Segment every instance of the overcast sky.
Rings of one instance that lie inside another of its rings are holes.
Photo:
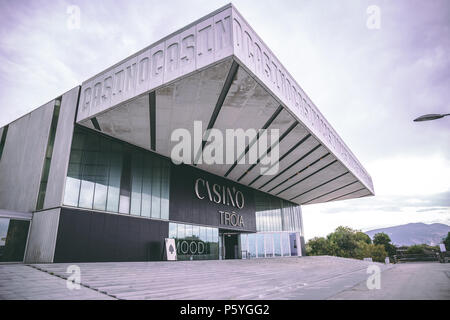
[[[232,2],[311,98],[372,176],[377,197],[303,206],[306,238],[325,235],[341,224],[363,230],[414,222],[450,224],[450,117],[431,122],[413,123],[414,118],[425,113],[450,113],[450,1],[415,1],[409,0],[363,1],[347,0],[237,1]],[[0,12],[0,127],[52,99],[113,64],[227,3],[219,0],[191,1],[116,1],[38,1],[2,0]],[[68,28],[68,6],[76,4],[80,9],[80,29]],[[366,11],[371,4],[380,9],[380,29],[368,29],[367,24],[370,15]]]

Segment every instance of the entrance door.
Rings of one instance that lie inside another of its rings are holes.
[[[223,233],[225,234],[223,234],[224,242],[223,240],[225,255],[224,253],[225,259],[237,259],[239,258],[238,253],[239,246],[238,241],[238,234]]]

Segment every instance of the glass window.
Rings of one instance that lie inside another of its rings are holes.
[[[115,212],[119,212],[119,206],[120,186],[121,180],[122,158],[122,154],[116,151],[114,147],[118,148],[117,144],[112,144],[113,149],[110,154],[110,161],[109,180],[107,200],[107,211]]]
[[[255,191],[256,227],[258,232],[265,231],[301,231],[301,210],[300,206],[284,200],[256,191]]]
[[[170,161],[162,158],[152,153],[113,139],[105,137],[86,129],[75,126],[65,187],[64,205],[129,214],[168,220],[169,216],[170,174]],[[44,166],[44,173],[49,169]],[[41,184],[46,184],[45,180]]]
[[[193,225],[195,226],[192,226],[192,238],[198,240],[200,239],[200,228],[201,227]]]
[[[97,210],[106,210],[107,194],[109,176],[109,159],[108,155],[109,147],[109,141],[101,140],[100,145],[100,151],[97,155],[96,176],[96,181],[94,195],[94,203],[93,207]]]
[[[258,257],[263,257],[265,256],[264,241],[264,234],[256,234],[256,239],[257,249]]]
[[[64,204],[71,206],[76,206],[78,205],[78,201],[80,185],[80,180],[72,177],[67,176],[66,180],[64,198]]]
[[[85,149],[83,153],[82,162],[82,177],[80,193],[79,202],[79,207],[92,209],[96,175],[96,168],[97,154],[96,150],[98,141],[97,137],[90,135],[85,141]]]
[[[75,132],[73,137],[71,154],[70,155],[69,163],[66,181],[64,199],[64,204],[72,206],[78,206],[79,192],[80,192],[81,176],[82,150],[84,142],[84,135],[81,133]]]
[[[28,233],[29,225],[30,221],[16,220],[14,219],[0,218],[0,262],[12,262],[23,261]]]
[[[291,250],[290,252],[290,247],[289,234],[287,233],[281,233],[282,243],[283,256],[290,256]]]
[[[272,257],[273,255],[273,234],[269,233],[267,234],[265,234],[265,249],[266,257]]]
[[[274,256],[282,256],[281,243],[281,234],[279,233],[275,233],[273,234],[274,252]]]
[[[207,227],[207,241],[210,242],[214,241],[214,239],[213,228]]]
[[[134,152],[132,156],[131,175],[131,202],[130,213],[134,215],[141,215],[141,203],[143,172],[143,156],[141,152]]]
[[[212,228],[212,240],[213,242],[217,242],[218,240],[218,229],[216,228]]]
[[[144,162],[143,176],[142,195],[142,216],[149,217],[151,216],[151,207],[152,183],[152,161],[150,156],[146,154]]]
[[[210,228],[211,230],[210,246],[210,259],[218,259],[218,253],[219,255],[218,249],[219,251],[218,244],[218,229],[216,228]]]
[[[190,239],[188,238],[192,238],[192,236],[193,226],[189,224],[188,224],[186,225],[185,226],[185,238]]]
[[[177,236],[177,224],[173,223],[169,223],[169,230],[168,237],[171,238],[176,238]]]
[[[257,256],[256,247],[256,235],[254,234],[249,234],[248,237],[248,248],[249,254],[251,258],[255,258]]]
[[[255,212],[256,226],[257,231],[260,231],[261,229],[261,221],[260,212]]]
[[[184,239],[186,236],[185,229],[185,225],[183,224],[177,224],[177,238],[180,239]]]
[[[119,213],[126,214],[130,214],[131,190],[131,151],[127,146],[123,155],[123,160],[121,176],[120,192],[119,201]]]
[[[0,247],[4,247],[6,243],[7,233],[8,233],[9,219],[5,218],[0,218]]]
[[[156,158],[153,160],[152,183],[152,202],[151,217],[156,218],[161,218],[161,169],[160,160]]]
[[[219,249],[218,229],[186,224],[169,223],[169,236],[176,234],[176,243],[178,256],[178,260],[187,260],[218,259],[218,247]]]
[[[161,162],[162,166],[161,185],[161,219],[169,219],[169,189],[170,169],[169,164],[166,162]]]
[[[247,258],[248,254],[248,235],[246,234],[240,234],[240,243],[242,258],[245,259]]]
[[[200,226],[200,239],[205,242],[207,242],[207,227]]]

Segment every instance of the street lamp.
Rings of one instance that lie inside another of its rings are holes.
[[[415,122],[427,121],[439,119],[450,115],[450,113],[446,114],[429,114],[421,116],[413,120]]]

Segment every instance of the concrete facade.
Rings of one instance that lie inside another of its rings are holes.
[[[60,206],[62,202],[64,191],[64,187],[70,154],[70,148],[72,141],[74,126],[74,122],[79,94],[79,87],[76,87],[62,95],[61,105],[57,128],[53,149],[52,160],[48,180],[47,190],[44,205],[44,209],[54,208]]]
[[[0,208],[20,212],[31,212],[35,210],[38,195],[39,187],[49,135],[51,121],[55,102],[53,100],[30,113],[11,123],[8,128],[8,132],[2,158],[0,162]]]
[[[29,237],[24,262],[29,263],[52,263],[53,261],[56,243],[57,234],[59,221],[60,209],[54,209],[37,212],[34,213],[29,233]]]

